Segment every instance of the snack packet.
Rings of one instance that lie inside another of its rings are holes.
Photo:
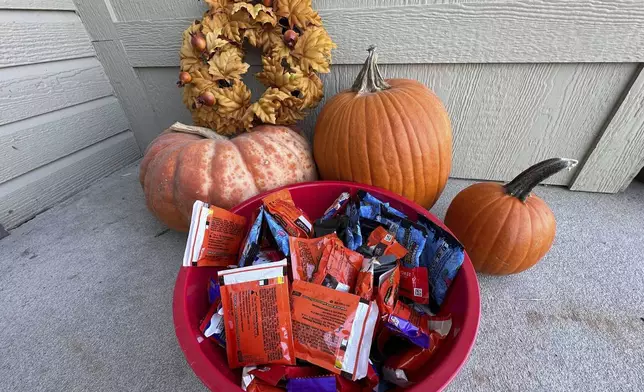
[[[356,250],[362,245],[363,241],[360,224],[360,218],[358,208],[354,203],[350,203],[347,205],[346,216],[348,217],[348,221],[345,233],[344,241],[346,246],[351,250]]]
[[[243,245],[238,263],[238,267],[242,267],[252,265],[256,258],[260,250],[260,243],[262,235],[262,231],[264,218],[264,209],[261,205],[256,212],[255,218],[244,240]]]
[[[397,353],[388,357],[383,364],[383,378],[387,381],[404,388],[411,386],[421,373],[426,373],[424,367],[434,354],[441,343],[447,336],[451,327],[451,320],[445,320],[433,325],[430,320],[430,327],[431,331],[430,338],[430,349],[424,349],[418,346],[412,345],[405,347],[399,348]]]
[[[463,263],[464,259],[464,250],[462,245],[452,236],[448,232],[443,232],[443,235],[436,241],[439,245],[427,269],[432,298],[436,304],[440,307],[444,301],[448,289]]]
[[[425,349],[430,349],[432,342],[437,338],[433,334],[437,333],[441,336],[447,335],[451,327],[451,316],[434,316],[427,313],[420,312],[414,307],[407,305],[401,301],[398,301],[392,313],[388,315],[385,325],[391,330],[416,345]]]
[[[364,190],[358,190],[358,197],[361,201],[361,205],[366,204],[377,206],[379,207],[379,211],[378,216],[382,211],[386,211],[397,216],[403,218],[407,218],[406,214],[390,206],[390,204],[386,202],[383,202]],[[374,220],[375,218],[369,218]]]
[[[355,288],[358,273],[362,265],[363,256],[349,249],[337,241],[327,241],[324,245],[321,258],[317,270],[313,275],[311,282],[344,292],[353,292]]]
[[[430,289],[429,286],[428,269],[422,265],[421,267],[410,268],[400,267],[400,278],[399,295],[406,297],[417,303],[424,304],[429,304]]]
[[[230,368],[272,363],[290,365],[295,363],[293,336],[290,311],[288,282],[285,278],[286,260],[277,262],[234,269],[223,270],[218,272],[224,314],[227,355]]]
[[[289,237],[289,244],[291,260],[291,264],[293,279],[309,281],[313,279],[314,273],[318,270],[325,246],[330,243],[336,243],[342,246],[342,243],[334,232],[323,237],[308,239],[293,237]]]
[[[257,255],[251,265],[259,265],[268,263],[282,260],[284,257],[282,253],[274,249],[261,249]]]
[[[330,234],[335,233],[341,238],[345,238],[346,235],[345,232],[348,225],[349,219],[346,215],[335,216],[335,217],[324,220],[319,219],[314,222],[313,229],[314,233],[314,237],[321,237]]]
[[[287,383],[287,391],[290,392],[330,392],[336,392],[336,375],[329,375],[327,376],[322,376],[302,378],[297,378],[289,379]]]
[[[192,218],[183,260],[183,266],[196,266],[225,267],[235,263],[246,224],[246,218],[198,200],[193,205]]]
[[[267,212],[287,231],[288,235],[296,237],[309,238],[312,233],[312,226],[311,221],[302,210],[297,207],[292,199],[290,192],[286,189],[284,189],[270,194],[262,199]]]
[[[378,309],[375,303],[366,301],[357,296],[299,280],[294,280],[291,296],[293,330],[295,338],[295,356],[337,374],[343,374],[355,381],[367,376],[369,354],[375,326],[378,316]]]
[[[396,256],[396,259],[401,259],[405,257],[408,252],[406,248],[396,241],[393,235],[380,225],[374,230],[373,230],[369,236],[367,243],[370,248],[373,248],[373,256],[378,257],[384,255],[392,255]]]
[[[350,199],[350,192],[342,192],[329,208],[325,211],[323,215],[320,219],[321,221],[325,221],[334,217],[346,206]]]
[[[285,228],[276,220],[270,214],[265,212],[264,217],[269,228],[273,238],[275,242],[276,247],[286,256],[290,254],[289,244],[288,243],[289,235]]]
[[[400,268],[397,262],[395,267],[389,271],[381,275],[379,278],[377,297],[377,303],[381,317],[385,318],[389,314],[393,312],[395,305],[397,301],[400,281]]]
[[[226,342],[224,322],[224,315],[221,298],[219,285],[211,279],[209,287],[209,295],[210,307],[208,312],[200,324],[200,330],[205,337],[209,338],[222,347],[226,348]]]
[[[255,377],[246,388],[246,392],[282,392],[285,390],[279,387],[270,385]]]
[[[363,258],[363,262],[357,278],[356,285],[355,294],[368,301],[372,301],[373,297],[374,267],[375,262],[376,264],[376,259],[372,258],[367,258]]]

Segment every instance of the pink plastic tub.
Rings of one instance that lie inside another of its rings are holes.
[[[203,267],[197,268],[181,267],[175,285],[173,304],[173,310],[175,330],[179,343],[190,366],[205,385],[213,391],[242,391],[239,386],[241,374],[240,369],[232,370],[228,368],[225,350],[203,337],[198,328],[201,319],[208,311],[207,289],[209,278],[216,275],[216,269]],[[440,391],[454,378],[465,362],[473,346],[478,328],[480,313],[480,300],[478,283],[470,258],[466,254],[463,266],[453,282],[441,313],[450,313],[453,318],[453,328],[448,338],[426,366],[426,377],[408,391]],[[383,189],[347,182],[327,182],[321,181],[294,185],[287,187],[291,192],[295,203],[313,219],[317,219],[342,191],[350,191],[353,195],[360,189],[366,190],[382,200],[390,202],[392,206],[406,213],[412,220],[420,213],[442,227],[446,228],[440,220],[417,204]],[[261,194],[232,209],[235,213],[245,216],[250,220],[252,214],[261,203]]]

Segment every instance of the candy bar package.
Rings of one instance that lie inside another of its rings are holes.
[[[230,368],[262,364],[280,364],[291,365],[295,363],[293,338],[289,300],[289,289],[285,274],[287,263],[283,261],[233,269],[223,270],[218,272],[224,315],[227,355]]]
[[[330,207],[325,211],[323,215],[320,219],[321,221],[325,221],[334,217],[345,207],[350,200],[350,196],[349,192],[342,192]]]
[[[358,208],[355,203],[349,203],[347,206],[346,214],[348,218],[347,228],[346,226],[344,241],[346,246],[350,249],[355,251],[362,245],[363,241],[363,237],[361,231],[360,220]]]
[[[400,268],[397,263],[394,268],[380,276],[379,280],[377,296],[377,303],[381,316],[384,317],[392,312],[397,301],[400,281]]]
[[[434,301],[440,307],[444,301],[447,291],[463,263],[464,259],[464,250],[462,245],[452,236],[445,232],[443,237],[438,240],[439,245],[428,267],[429,281],[431,289],[431,294]]]
[[[200,324],[200,330],[204,336],[212,340],[222,347],[226,347],[224,320],[222,303],[219,284],[212,279],[211,279],[209,287],[209,295],[210,307],[208,312]]]
[[[300,280],[311,281],[315,272],[318,270],[325,246],[330,243],[335,243],[341,245],[343,244],[334,232],[323,237],[308,239],[293,237],[289,237],[289,243],[292,273],[293,279]]]
[[[410,268],[400,267],[400,278],[399,295],[403,296],[410,299],[416,303],[425,304],[429,303],[430,290],[428,274],[428,269],[423,266],[419,267]]]
[[[324,245],[319,265],[311,280],[314,283],[337,290],[347,292],[353,292],[355,288],[357,277],[362,265],[363,256],[345,247],[341,242],[335,241],[327,241]]]
[[[372,231],[368,238],[367,244],[372,250],[373,257],[378,257],[384,255],[392,255],[396,256],[396,259],[403,259],[408,253],[407,249],[398,242],[391,233],[381,226],[379,226]]]
[[[225,267],[235,264],[238,252],[246,226],[246,218],[197,200],[193,205],[192,218],[183,260],[183,267],[194,266]]]
[[[336,375],[329,375],[327,376],[322,376],[302,378],[294,378],[287,381],[287,391],[290,392],[336,392],[337,389],[336,384]]]
[[[257,378],[254,378],[250,383],[245,390],[247,392],[284,392],[284,389],[279,387],[268,384]]]
[[[379,212],[386,211],[399,217],[404,218],[408,217],[404,213],[390,206],[390,204],[383,202],[367,192],[362,190],[358,190],[358,197],[361,201],[361,205],[367,204],[379,207]],[[375,215],[374,217],[369,219],[375,219]]]
[[[355,381],[368,376],[369,356],[375,325],[378,318],[378,309],[375,303],[364,300],[357,296],[299,280],[294,280],[291,298],[293,331],[295,339],[295,356],[337,374],[342,374]]]
[[[395,332],[399,335],[404,337],[411,342],[416,345],[423,348],[428,349],[430,344],[430,338],[428,326],[429,320],[427,315],[419,313],[413,308],[407,305],[401,301],[397,301],[394,310],[389,314],[385,323],[386,327]]]
[[[256,216],[244,240],[243,245],[238,263],[238,267],[242,267],[252,265],[256,258],[260,250],[260,243],[262,236],[264,217],[264,208],[260,207],[256,212]]]
[[[270,194],[263,199],[263,203],[266,210],[286,231],[290,236],[306,238],[312,236],[312,226],[311,221],[302,210],[297,207],[293,201],[290,192],[286,189],[284,189]]]
[[[428,350],[414,345],[406,346],[399,342],[395,343],[396,349],[396,353],[388,357],[383,364],[383,378],[387,381],[404,388],[412,386],[415,380],[426,373],[425,366],[434,354],[442,342],[447,336],[451,328],[451,321],[448,317],[443,319],[429,322],[430,336],[430,342]]]
[[[336,234],[340,237],[343,238],[347,237],[345,231],[346,231],[349,221],[348,217],[345,215],[342,215],[324,220],[319,219],[315,221],[313,227],[314,233],[314,237],[321,237],[330,234]]]
[[[375,258],[367,258],[363,258],[363,262],[357,278],[356,285],[355,294],[368,301],[372,301],[373,297],[374,273],[374,268],[377,261]]]

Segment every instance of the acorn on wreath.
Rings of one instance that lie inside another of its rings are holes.
[[[304,118],[306,111],[319,103],[323,96],[323,85],[317,73],[328,73],[331,60],[331,50],[336,47],[322,25],[321,17],[312,9],[311,0],[263,0],[259,2],[224,0],[205,0],[209,7],[201,21],[197,20],[183,32],[183,42],[180,52],[180,73],[177,85],[184,88],[183,101],[191,112],[195,125],[208,127],[223,135],[229,136],[248,130],[259,124],[270,124],[291,125]],[[251,92],[241,79],[250,66],[244,60],[242,45],[246,40],[253,46],[261,49],[263,70],[255,76],[268,88],[258,100],[251,104]]]

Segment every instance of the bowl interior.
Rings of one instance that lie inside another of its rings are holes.
[[[201,319],[208,311],[207,287],[210,277],[216,277],[217,269],[204,267],[196,268],[187,268],[181,267],[175,288],[173,305],[175,328],[179,342],[190,365],[206,386],[213,390],[226,391],[241,391],[239,385],[241,374],[239,369],[232,370],[228,367],[225,350],[209,340],[203,338],[198,328]],[[467,358],[474,342],[480,315],[480,303],[478,283],[469,258],[466,254],[463,266],[452,284],[441,310],[441,314],[451,314],[453,322],[452,330],[447,338],[423,370],[426,375],[424,379],[409,390],[426,391],[439,391],[450,382]],[[382,189],[345,182],[313,182],[288,187],[296,204],[312,219],[317,219],[341,192],[348,191],[354,194],[360,189],[364,189],[384,201],[390,202],[392,206],[404,212],[413,220],[421,213],[441,227],[445,228],[442,222],[433,215],[414,203]],[[236,207],[231,211],[246,217],[250,222],[253,213],[261,204],[261,194]]]

